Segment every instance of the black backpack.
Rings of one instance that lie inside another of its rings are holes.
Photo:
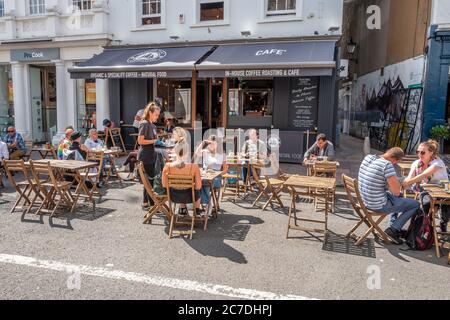
[[[410,224],[407,234],[406,239],[406,244],[413,250],[423,251],[431,248],[433,244],[433,230],[432,223],[428,215],[423,212],[422,210],[418,210],[418,214],[413,217]]]

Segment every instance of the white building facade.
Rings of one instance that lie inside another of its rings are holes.
[[[125,0],[0,0],[0,125],[15,124],[18,130],[35,141],[48,141],[54,133],[63,131],[68,124],[78,128],[101,127],[101,121],[106,118],[124,121],[123,111],[113,107],[116,99],[134,100],[132,91],[126,98],[113,95],[122,87],[151,86],[146,98],[151,99],[162,95],[158,91],[158,82],[149,80],[146,84],[98,79],[71,79],[68,70],[102,52],[105,45],[119,48],[202,45],[219,45],[225,43],[249,43],[265,41],[307,41],[338,40],[341,32],[342,22],[343,0]],[[135,103],[137,108],[141,108],[144,97]]]
[[[53,134],[63,131],[68,124],[76,125],[88,119],[89,115],[82,97],[85,93],[85,85],[70,79],[67,69],[79,62],[85,60],[102,51],[102,47],[109,43],[111,36],[108,32],[109,15],[107,2],[99,1],[34,0],[0,0],[0,124],[3,131],[9,125],[14,125],[26,138],[37,142],[50,141]],[[101,90],[96,100],[102,101]]]

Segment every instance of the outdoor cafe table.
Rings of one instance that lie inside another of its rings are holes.
[[[98,166],[97,162],[91,162],[71,160],[37,160],[33,162],[40,163],[49,163],[52,168],[62,172],[62,176],[66,175],[74,177],[78,184],[75,192],[75,196],[73,205],[70,212],[73,212],[83,190],[90,202],[92,202],[94,211],[95,213],[95,201],[92,196],[92,192],[89,191],[85,183],[86,181],[86,175],[83,176],[81,173],[85,171]]]
[[[443,232],[438,232],[436,222],[437,215],[437,211],[436,206],[444,204],[445,205],[450,205],[450,193],[445,192],[444,188],[436,185],[426,185],[422,188],[429,194],[431,200],[430,203],[430,210],[429,214],[432,222],[432,226],[434,231],[434,240],[436,255],[439,259],[441,256],[441,252],[440,248],[441,246],[440,235],[445,235],[449,236],[450,232],[445,233]],[[448,258],[450,262],[450,252]]]
[[[56,159],[56,152],[54,149],[50,148],[48,148],[44,146],[45,147],[33,147],[31,150],[30,155],[31,155],[35,152],[39,153],[39,154],[41,157],[41,159],[46,159],[49,155],[54,159]]]
[[[330,203],[336,183],[336,178],[328,178],[294,175],[289,178],[284,184],[290,191],[291,199],[291,203],[289,211],[289,217],[286,238],[289,238],[289,229],[311,232],[326,233],[328,230],[328,214],[330,210]],[[296,201],[298,196],[304,196],[318,198],[322,198],[325,205],[325,220],[308,219],[304,218],[298,218],[296,212]],[[323,229],[315,229],[298,226],[298,221],[309,222],[313,223],[324,224],[325,228]],[[294,215],[294,225],[291,225],[292,215]]]
[[[213,209],[214,214],[214,218],[217,218],[220,208],[218,199],[219,199],[217,192],[214,187],[214,180],[222,176],[223,172],[219,171],[209,170],[201,170],[201,177],[203,182],[207,182],[211,190],[211,195],[214,211]]]

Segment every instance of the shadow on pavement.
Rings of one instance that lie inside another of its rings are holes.
[[[255,225],[264,223],[264,221],[257,217],[246,215],[237,215],[228,213],[226,214],[220,215],[218,220],[209,219],[207,231],[203,231],[201,223],[197,226],[192,240],[185,237],[182,238],[189,246],[204,256],[210,256],[220,258],[225,258],[235,263],[246,264],[247,260],[243,254],[224,241],[244,241],[246,238],[251,228],[251,225]],[[168,235],[169,226],[167,224],[165,231]]]
[[[346,236],[333,233],[329,231],[325,237],[325,241],[323,245],[322,250],[327,251],[352,255],[365,257],[372,258],[376,258],[376,252],[374,243],[374,239],[366,239],[361,246],[356,246],[354,239],[348,238]]]

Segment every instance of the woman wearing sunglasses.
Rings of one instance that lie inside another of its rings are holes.
[[[410,173],[403,183],[404,188],[411,187],[415,192],[420,193],[420,199],[425,212],[429,212],[430,202],[430,197],[425,191],[424,193],[421,185],[426,184],[439,184],[441,180],[449,180],[449,179],[445,163],[439,158],[439,143],[433,140],[429,140],[429,141],[421,143],[418,148],[417,153],[419,159],[412,164]],[[443,233],[447,231],[447,226],[450,216],[450,206],[446,205],[441,205],[441,222],[440,226]]]

